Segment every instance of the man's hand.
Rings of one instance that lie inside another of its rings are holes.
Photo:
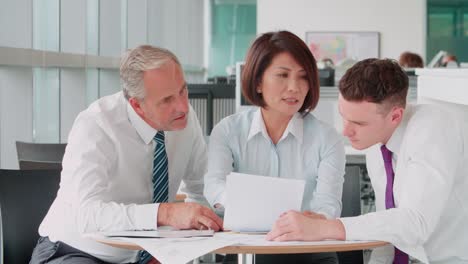
[[[323,215],[310,212],[304,213],[293,211],[289,211],[286,213],[282,214],[273,226],[272,230],[267,235],[267,240],[274,241],[315,241],[327,239],[345,240],[345,230],[340,220],[326,220]]]
[[[223,221],[210,209],[196,203],[160,203],[158,211],[157,222],[158,226],[168,225],[180,229],[211,229],[216,231],[223,230]]]

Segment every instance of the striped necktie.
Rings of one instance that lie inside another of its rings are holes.
[[[393,191],[394,176],[394,172],[392,164],[392,152],[384,145],[382,145],[381,148],[382,155],[384,162],[387,179],[386,192],[385,199],[386,209],[395,208],[394,198]],[[409,258],[407,254],[395,247],[394,259],[393,264],[409,264]]]
[[[153,194],[152,203],[161,203],[168,202],[168,160],[166,151],[165,146],[165,138],[164,131],[158,131],[153,140],[155,141],[156,145],[153,158],[152,182],[153,184]],[[149,262],[152,257],[148,252],[144,251],[140,251],[140,257],[139,264],[145,264]]]
[[[168,160],[166,151],[165,146],[165,138],[164,131],[158,131],[154,138],[156,145],[154,153],[153,162],[152,180],[153,186],[153,196],[152,203],[163,203],[168,201],[168,185],[169,181],[168,174]]]

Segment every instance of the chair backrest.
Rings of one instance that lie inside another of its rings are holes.
[[[343,185],[342,204],[342,211],[341,216],[344,217],[357,216],[361,214],[361,188],[360,184],[361,174],[361,167],[358,165],[347,165],[345,169],[345,180]]]
[[[342,204],[343,205],[342,210],[341,216],[344,217],[357,216],[361,214],[361,187],[360,189],[361,180],[362,166],[365,166],[359,159],[356,164],[350,164],[350,160],[347,156],[348,163],[345,169],[345,179],[343,187]],[[363,264],[363,250],[356,250],[358,251],[338,252],[337,254],[340,264]],[[351,163],[356,161],[351,159]]]
[[[194,109],[200,122],[201,127],[205,135],[210,135],[213,126],[223,118],[227,116],[235,113],[235,85],[231,84],[221,84],[217,83],[215,84],[188,84],[190,103]]]
[[[19,160],[19,168],[22,170],[57,170],[61,171],[62,170],[62,166],[61,162],[51,162],[33,161]]]
[[[21,169],[25,170],[28,169],[56,169],[59,162],[61,169],[61,164],[64,154],[66,146],[66,143],[35,143],[16,141],[16,145],[18,160]]]
[[[32,171],[10,170],[0,170],[0,257],[0,263],[28,263],[33,249],[39,236],[38,232],[38,228],[41,222],[57,194],[60,180],[60,171],[54,171],[40,170]]]
[[[194,88],[190,87],[189,96],[190,103],[194,109],[197,114],[202,130],[205,135],[210,133],[213,126],[213,114],[212,116],[213,108],[213,97],[210,89],[206,87],[198,87]]]

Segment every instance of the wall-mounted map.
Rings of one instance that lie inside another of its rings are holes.
[[[338,64],[346,59],[350,59],[358,61],[367,58],[379,58],[379,32],[306,32],[306,42],[317,61],[327,58],[331,59],[336,64]]]

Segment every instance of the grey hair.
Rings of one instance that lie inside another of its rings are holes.
[[[180,62],[172,52],[166,49],[147,45],[142,45],[130,50],[129,50],[122,56],[120,66],[120,77],[125,98],[128,100],[133,97],[139,100],[144,100],[145,96],[145,91],[143,83],[143,75],[144,71],[160,68],[164,64],[171,60],[181,66]]]

